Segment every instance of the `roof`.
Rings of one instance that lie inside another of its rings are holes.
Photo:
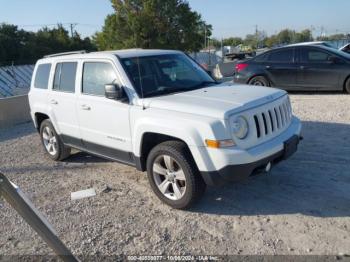
[[[296,46],[311,45],[320,45],[326,43],[322,41],[313,41],[311,42],[304,42],[287,45],[290,46]]]
[[[117,56],[121,58],[126,58],[137,57],[157,55],[168,54],[178,54],[182,52],[174,50],[140,49],[123,49],[125,50],[120,50],[104,51],[96,52],[84,53],[81,51],[73,52],[58,54],[50,55],[44,58],[39,60],[40,61],[47,61],[59,59],[73,59],[94,58],[105,58],[118,55]]]

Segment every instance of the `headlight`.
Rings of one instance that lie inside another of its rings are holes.
[[[232,124],[233,132],[236,137],[240,139],[244,139],[248,134],[249,129],[247,120],[242,116],[239,116],[235,118]]]

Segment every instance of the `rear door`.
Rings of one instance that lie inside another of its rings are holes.
[[[297,67],[295,63],[295,48],[283,48],[269,53],[266,58],[266,62],[264,64],[266,73],[268,77],[272,82],[274,86],[279,87],[286,89],[294,89],[295,87],[297,75]]]
[[[329,58],[333,55],[329,52],[317,47],[300,47],[298,53],[299,51],[299,59],[298,68],[299,66],[297,81],[297,85],[306,89],[307,90],[335,90],[339,88],[339,82],[343,65],[332,62]]]
[[[79,144],[80,138],[80,133],[77,116],[76,107],[77,96],[75,92],[76,87],[77,69],[78,61],[64,61],[55,63],[54,67],[54,77],[53,82],[52,89],[49,95],[48,101],[51,113],[51,116],[56,129],[61,135],[65,143],[71,144],[72,141]]]
[[[104,86],[107,84],[120,83],[117,71],[112,61],[106,60],[83,60],[81,66],[79,96],[76,109],[78,113],[80,128],[84,145],[86,149],[93,153],[99,154],[128,164],[133,164],[132,148],[129,115],[130,106],[128,102],[122,102],[105,98],[105,91]]]

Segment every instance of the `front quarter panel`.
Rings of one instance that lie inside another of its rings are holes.
[[[193,156],[198,168],[206,168],[206,164],[201,157],[197,148],[206,147],[205,142],[206,139],[220,140],[231,139],[225,127],[225,121],[217,119],[165,110],[148,108],[144,109],[138,106],[134,106],[130,112],[130,120],[133,144],[133,151],[136,157],[140,157],[144,134],[149,133],[155,133],[170,136],[176,138],[185,142],[189,148]]]

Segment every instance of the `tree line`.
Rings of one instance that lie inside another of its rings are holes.
[[[54,53],[76,50],[96,50],[96,47],[89,37],[83,38],[75,31],[72,36],[62,25],[58,24],[57,27],[50,29],[45,27],[36,32],[32,32],[20,29],[16,25],[6,24],[0,24],[0,65],[9,65],[13,63],[18,64],[30,64],[46,55]]]
[[[262,48],[266,47],[270,48],[289,44],[305,42],[316,41],[333,41],[345,39],[350,39],[350,34],[336,34],[325,36],[313,37],[311,30],[307,29],[298,32],[294,30],[289,29],[285,29],[275,34],[268,36],[264,31],[259,31],[255,34],[248,34],[245,38],[237,37],[231,37],[220,40],[218,39],[213,39],[211,44],[215,47],[220,47],[222,43],[225,46],[236,46],[241,45],[250,46],[253,48]]]

